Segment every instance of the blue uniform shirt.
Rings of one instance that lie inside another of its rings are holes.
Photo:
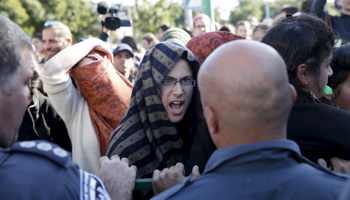
[[[193,181],[190,181],[191,176],[177,185],[152,198],[153,200],[168,199],[242,199],[290,200],[315,199],[319,200],[326,199],[336,199],[344,186],[348,176],[336,174],[314,164],[302,156],[301,156],[299,148],[295,142],[288,140],[272,140],[274,141],[261,142],[227,147],[216,150],[212,155],[209,160],[202,175]]]
[[[100,179],[96,176],[80,170],[77,164],[72,162],[70,153],[64,150],[57,145],[43,140],[31,141],[18,142],[6,149],[0,148],[0,199],[33,199],[37,200],[44,199],[110,199]]]

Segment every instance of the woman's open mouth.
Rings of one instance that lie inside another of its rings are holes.
[[[182,111],[184,107],[184,102],[182,101],[174,101],[170,103],[169,106],[170,107],[172,112],[174,113],[172,114],[180,114]]]

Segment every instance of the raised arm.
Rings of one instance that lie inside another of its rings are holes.
[[[323,21],[324,19],[324,15],[325,17],[324,11],[324,7],[325,5],[327,0],[314,0],[310,9],[310,13],[315,14],[317,17],[322,19]]]
[[[106,42],[108,39],[110,30],[105,27],[105,18],[111,15],[109,12],[108,14],[104,15],[101,21],[102,23],[102,29],[99,35],[98,36],[99,39]]]
[[[92,50],[102,51],[106,53],[109,60],[113,63],[113,57],[108,44],[96,38],[91,38],[79,43],[69,47],[61,51],[45,63],[43,71],[44,75],[52,77],[59,77],[67,72],[88,54]]]

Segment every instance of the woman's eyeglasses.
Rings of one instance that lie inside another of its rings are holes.
[[[160,83],[161,86],[166,88],[169,87],[174,87],[178,81],[179,83],[180,81],[181,86],[186,87],[194,87],[196,83],[196,82],[193,78],[189,77],[185,77],[183,78],[179,80],[178,80],[174,78],[167,78],[163,79]]]

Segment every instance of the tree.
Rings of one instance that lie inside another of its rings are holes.
[[[24,8],[19,0],[9,0],[7,1],[0,1],[0,13],[9,18],[18,24],[21,25],[26,22],[29,18],[29,16],[26,12],[26,9]]]
[[[81,37],[88,35],[92,35],[96,36],[98,33],[98,28],[99,24],[97,18],[98,14],[94,9],[94,5],[91,1],[77,0],[10,0],[6,1],[0,1],[0,13],[8,17],[23,28],[23,29],[29,36],[37,32],[42,32],[45,21],[52,20],[58,20],[68,25],[70,28],[73,35],[73,41],[77,41]]]
[[[240,5],[233,10],[230,15],[229,20],[230,23],[236,25],[238,21],[245,20],[249,19],[248,18],[248,16],[252,15],[258,19],[256,20],[260,21],[262,18],[264,14],[263,10],[260,8],[265,5],[263,0],[256,0],[252,1],[240,0]]]
[[[66,11],[60,18],[61,21],[69,26],[74,36],[76,42],[79,38],[89,35],[96,36],[97,36],[99,32],[98,30],[99,26],[101,26],[99,21],[98,18],[98,14],[94,7],[93,3],[89,2],[90,1],[74,0],[67,0],[67,6]]]
[[[136,39],[140,39],[144,33],[150,32],[155,34],[157,31],[157,27],[163,23],[168,23],[173,26],[177,25],[176,20],[183,16],[183,8],[177,3],[175,3],[171,0],[160,0],[153,4],[148,0],[142,0],[142,4],[138,1],[135,2],[135,6],[133,8],[132,16],[133,20],[134,38]]]
[[[256,17],[258,21],[260,21],[264,18],[266,18],[265,7],[265,1],[263,0],[239,0],[240,5],[234,9],[231,13],[229,18],[229,22],[235,24],[239,21],[242,20],[247,20],[248,16],[252,15],[252,16]],[[269,2],[270,8],[270,15],[272,18],[277,15],[278,15],[281,9],[282,5],[287,4],[296,5],[299,9],[301,5],[301,0],[276,0],[273,2]]]
[[[271,2],[270,5],[270,14],[271,18],[273,18],[279,14],[281,9],[283,5],[287,4],[296,5],[299,11],[301,6],[302,1],[298,0],[287,0],[289,1],[283,0],[276,0],[275,2]],[[264,18],[266,18],[266,15],[264,15]],[[265,9],[265,5],[264,8],[262,9]],[[264,11],[265,13],[265,10]]]

